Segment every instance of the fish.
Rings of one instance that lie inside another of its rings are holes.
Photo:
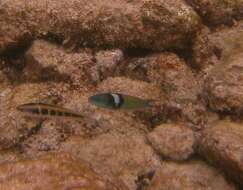
[[[111,109],[127,109],[125,110],[145,108],[151,106],[151,102],[154,100],[144,100],[137,97],[132,96],[118,93],[99,93],[101,94],[96,94],[92,96],[89,97],[89,102],[94,105],[98,107],[106,108]]]
[[[26,104],[18,105],[16,109],[21,112],[27,114],[25,115],[32,116],[42,118],[74,118],[79,119],[85,117],[80,114],[68,109],[54,105],[50,104],[40,103],[28,103]]]

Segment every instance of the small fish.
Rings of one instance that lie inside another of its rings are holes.
[[[17,110],[26,114],[32,116],[43,118],[51,118],[56,117],[61,118],[59,117],[66,118],[83,118],[83,116],[68,109],[53,105],[49,104],[39,103],[27,103],[29,104],[24,104],[17,107]]]
[[[144,100],[137,97],[130,96],[117,93],[103,93],[101,94],[97,94],[90,97],[89,98],[89,102],[99,107],[107,108],[112,109],[120,109],[118,108],[125,109],[134,109],[145,108],[151,105],[151,100]]]

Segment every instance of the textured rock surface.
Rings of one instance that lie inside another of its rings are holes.
[[[100,128],[100,132],[108,130],[123,131],[132,130],[135,128],[145,131],[147,130],[148,126],[142,124],[141,117],[137,117],[140,113],[144,112],[147,117],[143,119],[147,121],[150,117],[157,112],[158,110],[160,114],[162,110],[155,108],[151,108],[140,110],[131,111],[117,110],[111,110],[97,107],[89,103],[88,100],[89,96],[96,93],[109,92],[116,92],[133,96],[139,97],[143,99],[149,99],[154,100],[159,103],[163,97],[161,96],[160,89],[155,85],[149,83],[136,80],[132,80],[124,77],[109,77],[98,85],[96,89],[88,93],[82,95],[74,93],[65,97],[67,107],[74,109],[83,114],[87,117],[89,121],[96,121],[95,125],[102,126],[97,128],[97,130]]]
[[[7,86],[7,80],[5,75],[0,69],[0,90],[3,91]]]
[[[213,69],[212,71],[206,80],[205,87],[205,94],[208,104],[212,110],[221,112],[236,113],[242,115],[243,106],[243,77],[242,73],[243,69],[243,54],[234,55],[234,56],[231,60]]]
[[[220,63],[219,62],[217,55],[217,50],[218,50],[215,46],[215,44],[211,41],[210,36],[210,31],[206,26],[199,31],[198,32],[193,42],[192,49],[192,56],[191,63],[192,67],[198,70],[203,71],[203,74],[207,74],[211,68],[212,68],[216,65]]]
[[[58,151],[68,152],[77,157],[88,161],[93,166],[95,170],[108,178],[112,176],[116,176],[120,179],[131,189],[136,189],[136,180],[138,175],[161,165],[159,156],[154,151],[146,142],[145,134],[147,130],[147,125],[142,124],[140,120],[134,118],[133,113],[116,110],[109,110],[96,107],[88,103],[88,95],[81,97],[75,94],[71,99],[70,103],[67,103],[68,107],[75,109],[89,117],[88,123],[95,123],[92,125],[81,126],[77,123],[69,124],[68,127],[71,128],[72,137],[69,138],[63,143]],[[140,96],[147,96],[150,91],[144,90],[151,86],[147,83],[139,83],[135,81],[122,79],[123,78],[110,78],[104,81],[98,88],[106,90],[112,84],[116,90],[128,89],[127,84],[134,85],[134,88],[130,88],[129,92],[140,93]],[[152,94],[156,97],[156,93]]]
[[[165,124],[163,125],[157,126],[152,132],[147,135],[148,139],[152,146],[156,151],[157,152],[162,155],[163,158],[180,161],[188,159],[194,152],[195,139],[193,131],[187,128],[177,125]]]
[[[158,157],[150,146],[146,144],[145,137],[138,131],[133,131],[125,133],[111,132],[97,136],[96,138],[87,139],[83,139],[79,137],[71,138],[63,144],[61,150],[65,152],[69,152],[76,157],[81,158],[89,162],[97,172],[108,178],[115,176],[122,180],[131,190],[136,188],[136,182],[137,176],[141,174],[157,168],[161,165],[159,155]]]
[[[13,149],[12,150],[10,149],[11,150],[1,151],[0,152],[0,164],[9,163],[17,161],[21,159],[22,158],[20,153]]]
[[[243,17],[243,1],[241,0],[188,0],[186,1],[190,2],[193,6],[199,13],[204,19],[207,23],[211,25],[226,24],[232,24],[235,18],[236,19],[242,19]]]
[[[91,51],[85,50],[80,50],[80,52],[75,53],[71,53],[65,52],[64,48],[61,48],[56,45],[46,42],[42,40],[36,40],[26,54],[26,63],[27,65],[24,70],[24,77],[29,81],[47,80],[62,81],[60,80],[66,81],[70,81],[73,85],[77,86],[81,84],[86,78],[86,81],[91,79],[91,77],[88,69],[93,66],[94,66],[94,62],[92,61],[92,57]]]
[[[25,160],[17,162],[5,164],[0,165],[0,182],[1,180],[0,188],[3,190],[12,190],[16,189],[16,187],[20,190],[25,190],[27,189],[32,190],[37,189],[42,190],[51,190],[55,189],[57,190],[68,189],[72,190],[77,189],[96,190],[100,190],[104,189],[109,190],[123,190],[127,189],[121,185],[117,186],[107,181],[105,181],[91,170],[87,163],[74,159],[67,155],[57,155],[53,154],[42,157],[37,160]]]
[[[60,101],[64,106],[81,113],[87,117],[87,121],[46,121],[42,124],[42,128],[36,133],[21,143],[21,149],[23,156],[28,157],[35,158],[39,155],[45,154],[47,151],[66,152],[72,153],[75,157],[83,159],[87,161],[100,173],[110,179],[113,175],[118,177],[131,189],[135,189],[137,176],[160,166],[160,158],[147,143],[145,136],[148,126],[144,125],[132,112],[127,112],[116,110],[109,110],[95,107],[87,102],[91,93],[81,94],[66,91],[61,94]],[[143,98],[152,98],[156,99],[160,98],[160,93],[159,89],[149,83],[137,81],[120,77],[114,77],[103,81],[98,87],[97,92],[114,90]]]
[[[123,52],[119,49],[116,49],[112,50],[102,50],[97,52],[94,57],[95,59],[95,65],[90,71],[92,76],[92,80],[98,83],[99,82],[100,82],[109,76],[114,76],[115,73],[118,69],[119,64],[123,61],[124,61],[124,56]]]
[[[25,138],[33,127],[37,124],[33,119],[26,119],[22,117],[16,110],[16,106],[30,101],[34,101],[39,98],[43,98],[43,96],[40,92],[49,85],[43,84],[37,84],[39,85],[31,84],[21,85],[15,88],[9,87],[0,92],[0,131],[1,135],[0,140],[0,148],[3,149],[8,148],[12,146],[17,144],[22,138]]]
[[[32,157],[36,157],[40,154],[44,154],[49,151],[53,151],[58,149],[61,143],[65,141],[69,136],[70,135],[69,131],[71,131],[64,125],[68,122],[64,120],[62,122],[55,120],[47,120],[42,123],[40,127],[36,133],[31,135],[30,137],[25,140],[19,145],[21,152],[23,152],[25,156]]]
[[[234,185],[227,182],[222,174],[217,170],[201,161],[189,161],[191,162],[181,164],[177,163],[169,162],[165,162],[163,166],[159,169],[157,171],[154,176],[150,186],[145,190],[166,190],[171,189],[192,190],[196,189],[207,190],[212,190],[210,189],[219,190],[235,190],[237,189]]]
[[[212,44],[212,45],[218,49],[218,55],[216,55],[224,61],[222,62],[227,61],[227,59],[230,57],[234,57],[234,54],[237,54],[242,52],[243,44],[243,29],[242,31],[243,22],[241,21],[232,27],[222,27],[213,32],[208,35],[209,40]]]
[[[1,38],[0,52],[7,48],[15,46],[22,42],[28,42],[28,39],[34,36],[46,36],[50,35],[55,36],[60,39],[65,39],[64,43],[74,44],[75,41],[78,44],[97,46],[130,47],[137,47],[157,49],[162,49],[170,47],[180,48],[185,46],[188,41],[188,35],[192,35],[199,25],[199,18],[192,8],[182,0],[164,1],[155,0],[151,1],[128,1],[116,0],[111,3],[107,0],[103,1],[93,0],[86,2],[74,0],[70,1],[65,0],[45,1],[32,0],[24,3],[18,0],[5,0],[1,2],[1,17],[0,40]]]
[[[138,80],[133,80],[123,77],[115,77],[111,78],[111,77],[101,83],[98,87],[98,92],[115,92],[123,94],[130,94],[128,95],[139,97],[143,99],[159,100],[163,98],[164,97],[161,97],[160,89],[155,85],[147,82],[142,82]]]
[[[110,110],[99,108],[88,103],[88,97],[93,93],[85,93],[84,95],[82,90],[79,94],[68,89],[64,91],[60,91],[58,98],[59,104],[76,111],[82,114],[86,117],[86,121],[64,120],[54,120],[44,121],[41,128],[36,135],[34,134],[21,144],[24,153],[31,157],[35,157],[35,155],[42,154],[47,151],[58,150],[62,142],[66,140],[69,136],[76,135],[84,138],[91,137],[95,137],[103,133],[116,132],[125,134],[129,134],[136,131],[143,134],[148,130],[148,126],[144,125],[137,116],[136,113],[119,110]],[[131,95],[140,97],[145,99],[149,98],[160,100],[160,90],[155,86],[145,82],[141,82],[120,77],[116,77],[114,78],[109,78],[100,84],[96,93],[105,91],[105,92],[109,91],[113,88],[117,92],[127,93]],[[149,117],[154,111],[149,110],[146,112]],[[58,92],[57,87],[52,89]],[[44,94],[48,92],[43,90]]]
[[[209,115],[201,101],[199,96],[201,92],[201,86],[198,80],[195,75],[190,68],[186,65],[184,61],[174,54],[172,53],[163,53],[159,54],[155,54],[149,55],[143,58],[135,58],[131,60],[126,69],[128,70],[127,75],[135,77],[141,80],[142,79],[152,83],[156,84],[161,91],[162,100],[160,104],[163,104],[163,117],[162,121],[184,122],[191,128],[195,130],[199,130],[203,128],[207,125]]]
[[[69,83],[75,86],[82,86],[84,82],[93,82],[97,83],[100,82],[109,76],[113,76],[118,67],[119,63],[124,59],[123,53],[120,49],[108,50],[104,50],[98,51],[94,54],[91,49],[82,49],[75,52],[69,52],[55,44],[47,42],[43,40],[36,40],[32,45],[25,55],[26,65],[23,72],[23,79],[26,81],[69,81]]]
[[[205,190],[218,189],[236,189],[231,181],[242,188],[242,132],[240,124],[231,124],[224,120],[215,126],[215,121],[228,117],[235,122],[243,118],[242,62],[243,38],[243,21],[235,21],[242,18],[242,0],[127,0],[91,0],[87,1],[73,0],[31,0],[27,1],[17,0],[0,0],[0,189],[58,189],[62,189],[69,185],[66,189],[127,189],[119,183],[126,184],[129,190],[190,189],[201,189]],[[144,109],[126,111],[121,109],[113,110],[96,107],[87,101],[90,96],[102,92],[116,92],[151,100],[151,106]],[[82,119],[52,118],[42,121],[37,118],[25,116],[16,110],[17,105],[34,102],[50,103],[70,109],[83,115]],[[192,161],[193,157],[202,158],[227,173],[227,181],[219,171],[200,161]],[[77,172],[84,162],[86,161],[97,174],[88,169],[86,174]],[[47,156],[51,153],[60,155],[63,151],[74,156]],[[87,183],[88,187],[80,187],[83,183]],[[33,170],[33,177],[28,173]]]
[[[210,35],[209,37],[214,45],[219,49],[219,55],[221,59],[221,63],[219,64],[211,70],[206,80],[204,88],[204,94],[210,108],[215,111],[229,113],[234,113],[237,115],[242,115],[243,85],[242,70],[243,72],[243,61],[242,63],[243,56],[242,52],[243,44],[243,31],[240,26],[230,29],[226,28],[218,31]]]
[[[204,131],[201,138],[199,142],[199,151],[201,155],[211,162],[217,166],[220,166],[223,171],[239,183],[243,185],[243,146],[243,131],[242,124],[238,124],[224,121],[218,123],[214,126]]]

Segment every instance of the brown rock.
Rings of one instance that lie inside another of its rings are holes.
[[[206,109],[199,97],[202,89],[200,83],[191,69],[187,66],[185,62],[173,53],[163,53],[159,54],[153,54],[144,58],[137,58],[132,60],[127,67],[129,71],[128,74],[132,76],[138,76],[143,73],[140,77],[151,83],[156,84],[161,91],[161,104],[163,104],[163,113],[161,117],[161,121],[166,122],[170,121],[177,122],[184,122],[188,126],[194,130],[199,130],[203,128],[207,125],[208,121],[209,113],[207,113]]]
[[[61,151],[68,152],[76,157],[80,158],[89,162],[97,172],[109,179],[109,178],[113,176],[117,177],[125,183],[131,190],[136,189],[136,180],[138,175],[147,171],[154,170],[160,166],[160,159],[155,153],[151,147],[146,143],[145,138],[138,130],[136,131],[132,130],[134,131],[121,133],[117,132],[111,132],[99,135],[94,138],[86,139],[78,137],[74,137],[67,140],[62,146]],[[122,125],[119,127],[123,127]]]
[[[7,85],[6,86],[7,80],[6,76],[3,72],[3,71],[0,70],[0,89],[2,92],[4,88],[5,89]]]
[[[234,180],[243,185],[243,146],[243,129],[241,124],[232,123],[227,121],[223,121],[216,124],[212,127],[205,130],[202,135],[201,139],[199,142],[199,153],[209,161],[218,166],[227,174]]]
[[[40,124],[38,131],[37,131],[21,143],[19,147],[25,157],[36,157],[39,155],[44,154],[49,151],[53,151],[58,149],[59,148],[61,143],[65,141],[69,136],[70,134],[69,130],[65,124],[68,122],[63,119],[63,120],[58,122],[57,120],[53,119],[49,119]]]
[[[167,95],[169,99],[173,100],[175,102],[182,103],[186,101],[196,101],[201,89],[198,86],[198,82],[195,77],[191,69],[187,66],[185,62],[176,55],[172,53],[165,53],[161,54],[158,54],[153,57],[149,64],[148,71],[148,75],[149,81],[156,83],[160,85],[163,92]]]
[[[154,149],[164,158],[173,160],[178,161],[186,160],[187,159],[194,153],[195,139],[193,131],[185,127],[177,125],[168,124],[164,124],[157,127],[151,132],[148,135],[148,140],[151,144]]]
[[[89,162],[100,175],[104,176],[108,179],[110,179],[114,176],[116,176],[127,184],[130,189],[135,189],[137,176],[147,171],[157,168],[160,164],[160,158],[146,142],[145,133],[147,130],[147,126],[143,124],[139,120],[135,120],[131,114],[123,111],[98,108],[88,103],[88,97],[93,93],[88,93],[81,96],[78,92],[72,93],[68,93],[64,92],[61,97],[61,101],[65,107],[72,109],[84,115],[86,119],[81,121],[76,121],[72,120],[68,121],[57,121],[53,120],[45,121],[41,129],[26,140],[21,143],[23,157],[28,157],[35,158],[39,155],[43,155],[48,151],[65,152],[72,153],[73,156],[84,159]],[[143,90],[146,85],[151,86],[146,83],[144,84],[137,82],[144,87],[140,89],[146,97],[146,94]],[[106,85],[100,85],[104,87]]]
[[[66,121],[62,120],[58,121],[52,120],[45,121],[41,129],[26,140],[21,143],[22,150],[25,157],[35,157],[48,151],[64,151],[73,152],[73,154],[85,159],[95,166],[95,169],[100,170],[102,174],[111,175],[115,174],[120,176],[131,187],[135,187],[135,180],[139,172],[143,172],[143,169],[148,169],[156,167],[160,162],[160,158],[156,155],[151,147],[146,144],[144,135],[147,130],[147,126],[142,124],[140,120],[134,118],[133,114],[129,112],[118,110],[110,110],[96,107],[88,102],[88,97],[94,93],[86,93],[81,95],[75,91],[76,92],[65,92],[61,94],[61,102],[63,106],[80,113],[84,115],[85,120],[76,121],[74,120]],[[100,90],[110,87],[107,83],[113,84],[119,89],[128,88],[123,83],[133,85],[132,91],[129,91],[140,95],[145,98],[149,96],[150,89],[155,92],[152,85],[138,81],[134,81],[127,79],[123,81],[122,78],[110,78],[101,83]],[[160,97],[159,94],[153,93],[154,98]],[[124,173],[120,173],[121,168],[124,168]],[[99,151],[94,156],[93,152]],[[118,151],[117,155],[112,153]],[[127,166],[127,165],[130,161],[132,163]],[[57,91],[58,87],[53,89]],[[102,159],[107,159],[107,162],[106,162]],[[136,150],[132,151],[135,146]],[[145,89],[149,89],[148,93]]]
[[[161,96],[160,89],[155,85],[150,83],[137,80],[132,80],[128,78],[122,77],[111,77],[99,84],[98,89],[99,92],[115,92],[123,94],[127,94],[133,96],[140,97],[138,98],[146,99],[157,100],[161,98]]]
[[[110,76],[113,76],[116,71],[117,70],[120,63],[124,60],[124,56],[122,51],[118,49],[113,49],[115,50],[102,50],[97,52],[95,56],[95,66],[91,68],[92,81],[99,82]]]
[[[121,110],[111,110],[94,106],[88,102],[88,98],[95,93],[112,90],[111,88],[119,92],[125,93],[126,92],[131,95],[138,96],[145,99],[150,98],[156,99],[160,98],[159,90],[155,86],[145,82],[135,81],[120,77],[106,79],[99,85],[97,91],[92,93],[92,92],[87,93],[67,90],[65,91],[60,91],[59,85],[53,87],[52,91],[60,92],[60,96],[59,104],[65,107],[75,111],[83,115],[84,119],[75,121],[74,119],[66,120],[48,120],[43,123],[41,128],[38,133],[34,134],[22,143],[21,144],[24,154],[28,157],[36,157],[36,155],[42,154],[48,151],[59,150],[59,147],[63,142],[65,140],[71,136],[78,136],[84,138],[95,138],[102,134],[105,134],[113,132],[121,134],[127,134],[136,133],[143,134],[148,130],[148,126],[143,124],[141,120],[133,112]],[[146,114],[152,114],[149,109]],[[133,88],[128,88],[129,84]],[[144,110],[140,111],[144,113]]]
[[[208,93],[209,104],[212,109],[220,111],[232,111],[236,110],[241,111],[242,107],[241,105],[242,103],[241,98],[242,100],[242,87],[243,81],[241,73],[243,67],[242,62],[243,55],[242,53],[240,54],[235,54],[230,60],[219,66],[215,68],[211,74],[208,78],[206,82],[206,90],[208,90],[209,95]],[[209,84],[209,79],[210,81],[211,84]]]
[[[207,23],[213,26],[221,24],[232,24],[235,18],[236,19],[241,19],[243,16],[243,4],[242,0],[223,0],[225,1],[219,0],[186,0],[189,1]]]
[[[27,86],[22,86],[14,89],[9,87],[10,88],[5,88],[2,92],[1,90],[0,99],[0,135],[1,133],[0,142],[0,149],[3,149],[8,148],[18,143],[18,142],[23,137],[28,134],[28,132],[31,128],[35,126],[35,123],[32,121],[25,123],[19,114],[16,110],[16,106],[17,106],[25,101],[29,98],[35,98],[36,90],[41,90],[37,88],[40,87],[41,89],[41,85],[36,88],[36,86],[32,85],[25,85]],[[26,94],[25,93],[25,92],[29,92],[28,87],[32,88],[30,93]]]
[[[1,59],[0,57],[0,92],[4,90],[9,84],[8,76],[7,76],[5,71],[6,65],[6,61],[2,60]]]
[[[171,47],[181,48],[187,45],[188,40],[188,36],[194,33],[200,23],[198,15],[183,0],[163,1],[156,0],[150,1],[128,1],[116,0],[111,3],[107,0],[103,1],[93,0],[86,2],[74,0],[67,0],[43,1],[33,0],[23,3],[16,0],[5,0],[1,2],[0,29],[1,36],[0,52],[10,47],[16,47],[20,41],[29,43],[31,37],[46,36],[54,36],[59,39],[65,39],[64,44],[77,44],[126,48],[127,47],[135,47],[150,48],[159,50]]]
[[[6,163],[15,162],[21,159],[22,158],[20,153],[15,150],[16,149],[9,149],[11,150],[0,151],[0,164]]]
[[[79,86],[83,84],[83,81],[89,81],[91,77],[89,73],[89,68],[94,66],[92,53],[87,50],[80,50],[80,52],[74,53],[68,53],[62,48],[48,42],[41,40],[36,40],[26,54],[26,59],[27,65],[24,70],[24,73],[26,80],[31,81],[29,80],[36,81],[41,80],[70,81],[74,86]]]
[[[205,82],[204,88],[204,92],[205,98],[210,108],[215,111],[220,112],[229,113],[233,113],[237,115],[242,115],[242,111],[243,97],[242,95],[243,91],[243,83],[242,72],[243,66],[242,62],[243,56],[242,52],[243,48],[243,30],[238,26],[230,29],[226,28],[218,31],[210,35],[210,39],[213,43],[219,50],[219,56],[221,59],[221,63],[211,70]]]
[[[54,155],[48,155],[35,160],[25,160],[13,163],[3,164],[0,165],[0,178],[1,184],[0,186],[2,190],[25,190],[27,189],[32,190],[36,189],[43,190],[59,190],[70,189],[103,190],[123,190],[127,189],[121,185],[111,183],[103,179],[92,171],[92,169],[85,162],[78,160],[74,159],[68,155]]]
[[[0,149],[5,149],[13,146],[19,143],[28,137],[33,131],[39,122],[40,121],[30,117],[25,117],[19,112],[16,109],[17,106],[22,104],[36,102],[42,102],[43,100],[47,100],[51,97],[54,98],[58,98],[58,93],[65,91],[65,85],[61,84],[57,84],[51,83],[47,84],[41,83],[37,84],[33,84],[23,84],[15,87],[9,86],[0,92]]]
[[[109,76],[113,76],[120,62],[124,59],[123,53],[120,49],[108,50],[104,50],[98,51],[94,56],[91,50],[87,49],[82,49],[75,53],[73,51],[72,53],[68,52],[63,48],[54,44],[41,40],[36,40],[31,47],[27,52],[25,56],[26,63],[26,67],[24,69],[24,76],[25,80],[30,81],[44,81],[48,80],[61,81],[70,81],[70,84],[77,86],[83,86],[85,82],[100,82]]]
[[[228,61],[214,68],[206,79],[204,89],[205,87],[205,98],[210,108],[215,111],[229,113],[233,113],[238,115],[242,115],[243,107],[242,108],[243,102],[243,78],[242,76],[243,66],[242,62],[243,58],[243,53],[239,54],[236,54]]]
[[[243,22],[241,21],[232,27],[223,27],[219,28],[215,31],[210,33],[208,36],[209,40],[212,44],[217,50],[217,56],[224,62],[229,58],[234,56],[234,55],[242,52],[243,46],[243,29],[242,31]]]
[[[156,172],[154,178],[153,178],[150,186],[145,190],[172,190],[176,189],[185,190],[194,190],[198,189],[203,190],[212,190],[210,189],[219,190],[236,190],[237,188],[232,184],[226,181],[223,175],[217,170],[201,161],[189,161],[191,162],[183,163],[165,162],[161,168]]]
[[[209,29],[206,26],[199,31],[197,33],[192,45],[192,53],[191,66],[196,69],[200,71],[205,75],[216,65],[220,63],[219,62],[217,55],[217,51],[218,49],[214,46],[213,42],[209,39],[211,34]]]

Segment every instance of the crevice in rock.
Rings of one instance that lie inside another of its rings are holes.
[[[142,64],[144,63],[139,64],[133,63],[135,64],[131,64],[133,58],[129,57],[126,57],[126,59],[118,65],[118,66],[115,73],[116,76],[124,76],[134,80],[138,80],[146,82],[150,82],[150,80],[148,78],[147,70],[146,65]]]
[[[52,67],[42,68],[37,64],[33,65],[34,69],[34,70],[38,69],[38,75],[37,77],[37,73],[25,73],[26,63],[25,58],[21,54],[19,58],[19,56],[13,59],[5,59],[5,63],[6,63],[2,68],[3,71],[6,75],[9,81],[14,84],[18,85],[24,83],[37,83],[50,81],[51,82],[63,82],[70,81],[70,76],[63,74],[62,74],[57,71]]]
[[[150,49],[138,48],[128,48],[123,50],[125,57],[131,57],[129,58],[140,57],[145,57],[150,54],[155,53],[154,51]]]
[[[22,80],[20,72],[21,74],[26,65],[25,60],[23,54],[18,54],[20,55],[14,55],[14,57],[8,57],[8,56],[3,58],[4,62],[4,65],[1,66],[1,69],[7,78],[9,82],[13,84],[17,84],[21,83]]]
[[[4,57],[2,58],[5,59],[9,60],[12,59],[17,59],[19,57],[23,56],[31,46],[33,41],[33,37],[32,36],[24,35],[18,42],[14,43],[8,45],[3,52],[0,52],[0,56]]]
[[[137,176],[137,180],[134,182],[138,185],[137,186],[136,190],[146,190],[146,189],[149,185],[155,173],[155,170],[152,170],[148,172]]]
[[[40,39],[42,39],[49,42],[59,45],[63,45],[64,39],[64,38],[59,36],[59,35],[49,32],[48,33],[42,36],[40,36]]]

